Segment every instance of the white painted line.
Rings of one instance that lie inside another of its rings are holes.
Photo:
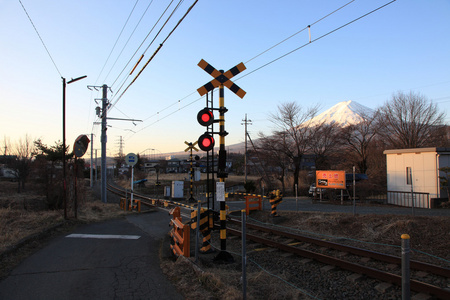
[[[128,239],[135,240],[140,238],[140,236],[134,235],[116,235],[96,234],[71,234],[66,236],[68,238],[82,238],[101,239]]]

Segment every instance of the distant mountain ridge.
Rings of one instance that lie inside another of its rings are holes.
[[[325,124],[336,124],[344,127],[350,125],[357,124],[363,120],[362,116],[371,116],[375,111],[353,100],[349,100],[338,103],[329,109],[316,116],[308,121],[304,122],[312,126],[321,124],[325,121]]]

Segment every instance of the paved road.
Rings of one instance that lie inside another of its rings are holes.
[[[25,260],[14,270],[11,275],[0,283],[0,299],[143,299],[184,299],[181,295],[177,293],[175,288],[166,278],[159,266],[159,251],[163,238],[167,235],[169,228],[168,224],[170,216],[165,211],[156,211],[101,223],[81,226],[71,233],[55,239],[47,246]]]

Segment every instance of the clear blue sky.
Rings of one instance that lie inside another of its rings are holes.
[[[370,108],[377,108],[398,91],[412,91],[420,93],[437,103],[441,110],[447,112],[450,106],[450,0],[399,0],[343,28],[315,41],[319,37],[389,2],[388,0],[354,1],[344,8],[317,23],[320,19],[349,2],[338,0],[331,1],[199,0],[191,12],[166,42],[150,64],[109,113],[109,117],[141,119],[145,121],[136,125],[126,121],[108,121],[108,156],[118,153],[120,135],[124,141],[124,153],[139,153],[149,148],[164,152],[183,151],[186,147],[183,141],[194,142],[205,130],[196,122],[196,114],[206,104],[195,90],[213,78],[196,65],[202,58],[218,69],[226,70],[243,61],[248,69],[232,79],[248,93],[242,100],[226,89],[225,93],[227,145],[244,141],[244,128],[241,124],[246,112],[253,123],[248,129],[255,138],[260,130],[268,134],[273,126],[266,119],[282,102],[295,101],[305,108],[319,104],[323,111],[342,101],[354,100]],[[130,39],[131,34],[151,0],[139,0],[106,66],[107,59],[136,1],[75,1],[21,0],[57,66],[57,71],[18,0],[0,0],[0,104],[0,137],[16,141],[26,135],[50,145],[62,138],[62,76],[69,80],[83,75],[87,78],[67,86],[66,144],[72,145],[78,134],[95,134],[94,147],[100,150],[100,132],[95,115],[95,98],[101,98],[101,92],[87,90],[87,85],[107,85],[112,87],[111,102],[116,102],[123,90],[119,89],[128,72],[160,29],[158,25],[136,55],[132,57],[170,1],[154,0]],[[147,52],[138,70],[142,67],[194,0],[185,0]],[[311,45],[307,29],[260,56],[255,56],[302,29],[311,23]],[[304,47],[256,71],[260,67],[303,45]],[[136,72],[125,81],[125,88]],[[215,92],[215,102],[218,107],[218,96]]]

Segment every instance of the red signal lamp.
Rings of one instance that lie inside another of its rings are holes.
[[[200,125],[204,126],[208,126],[212,124],[214,121],[214,117],[212,111],[207,108],[205,108],[198,112],[197,119]]]
[[[202,151],[209,151],[213,149],[215,144],[214,138],[210,135],[211,134],[206,133],[202,135],[201,135],[198,140],[198,145]]]

